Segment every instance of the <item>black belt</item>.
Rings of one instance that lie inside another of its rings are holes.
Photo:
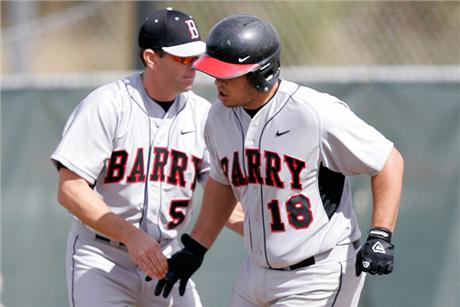
[[[315,264],[315,260],[314,256],[312,256],[299,262],[293,265],[291,265],[285,268],[273,268],[274,270],[287,271],[297,270],[297,269],[309,266]],[[360,244],[360,239],[356,240],[351,243],[353,246],[355,250],[359,248]]]
[[[112,240],[101,235],[97,234],[95,234],[95,239],[101,241],[108,243],[115,247],[117,246],[112,245]],[[125,244],[121,242],[118,242],[118,246],[123,247],[125,247]]]
[[[285,268],[274,268],[274,270],[285,271],[290,271],[309,266],[315,264],[315,260],[313,256],[310,257],[299,262],[293,265],[291,265]]]

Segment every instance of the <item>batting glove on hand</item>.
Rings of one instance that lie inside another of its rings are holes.
[[[201,265],[207,249],[188,235],[189,234],[184,234],[181,238],[184,248],[173,255],[168,261],[169,268],[165,277],[158,282],[154,294],[158,297],[163,291],[163,297],[167,298],[172,288],[177,281],[180,280],[179,291],[180,296],[183,296],[185,292],[187,283],[192,275]]]
[[[357,252],[356,261],[356,276],[360,275],[362,271],[367,272],[373,275],[376,274],[382,275],[391,273],[393,269],[394,246],[391,242],[391,238],[392,234],[390,230],[380,227],[370,229],[367,240],[360,250]]]

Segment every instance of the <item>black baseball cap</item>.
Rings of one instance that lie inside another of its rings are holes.
[[[181,57],[196,56],[203,54],[206,49],[206,44],[202,41],[197,27],[192,16],[170,8],[166,8],[156,12],[146,19],[140,29],[138,39],[139,47],[146,49],[153,49],[162,50],[170,54]]]

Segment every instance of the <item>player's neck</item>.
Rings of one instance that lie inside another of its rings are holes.
[[[167,87],[158,86],[158,84],[154,79],[152,74],[145,72],[141,75],[141,79],[145,90],[149,97],[156,101],[174,101],[178,93],[175,91],[169,91],[168,92]]]
[[[279,86],[280,82],[281,81],[277,81],[277,83],[267,92],[258,92],[254,97],[253,101],[250,103],[244,106],[245,109],[250,110],[257,110],[261,109],[264,105],[268,103],[275,94]]]

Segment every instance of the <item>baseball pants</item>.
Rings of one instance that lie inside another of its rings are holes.
[[[145,275],[132,261],[124,245],[113,246],[108,239],[103,240],[95,238],[95,233],[75,221],[67,240],[66,271],[70,307],[86,307],[90,306],[107,307],[121,307],[134,306],[138,307],[155,306],[201,307],[202,305],[193,281],[189,281],[184,296],[180,296],[178,292],[178,282],[174,287],[166,300],[161,296],[155,296],[154,292],[158,279],[146,282]],[[180,248],[177,241],[171,241],[164,249],[164,253],[169,256]]]
[[[355,268],[356,250],[352,243],[342,245],[338,245],[328,252],[315,256],[315,264],[295,270],[275,270],[258,266],[250,256],[242,267],[233,289],[230,301],[230,307],[302,307],[306,306],[313,307],[356,307],[363,287],[366,273],[362,273],[358,278],[355,274]]]

